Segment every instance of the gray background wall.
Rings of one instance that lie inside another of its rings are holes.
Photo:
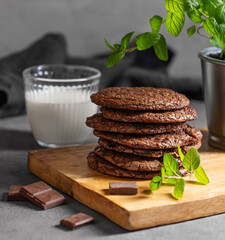
[[[67,37],[69,46],[68,50],[70,55],[79,56],[87,56],[106,51],[107,50],[104,44],[104,38],[113,42],[119,41],[124,34],[130,31],[142,32],[148,30],[148,19],[155,14],[160,14],[165,13],[163,0],[89,0],[0,0],[0,57],[25,47],[43,34],[50,31],[56,31],[64,33]],[[196,54],[203,48],[209,46],[208,40],[197,35],[189,39],[185,29],[179,38],[175,38],[166,33],[168,44],[176,51],[177,56],[170,69],[170,74],[178,76],[201,76],[200,63]],[[188,20],[186,27],[192,26]],[[163,33],[165,31],[163,26]]]

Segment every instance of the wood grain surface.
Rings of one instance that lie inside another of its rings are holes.
[[[128,230],[134,230],[183,221],[212,215],[225,212],[225,152],[211,147],[207,143],[207,132],[203,131],[204,136],[203,141],[203,145],[200,150],[201,160],[201,164],[204,168],[210,180],[210,184],[204,185],[196,182],[194,176],[191,179],[187,178],[184,194],[182,200],[175,200],[172,195],[173,187],[165,184],[161,187],[159,191],[153,192],[149,191],[149,180],[137,180],[138,186],[138,194],[133,196],[117,195],[110,195],[108,190],[110,181],[136,181],[131,179],[117,178],[103,175],[89,168],[87,164],[87,155],[95,146],[95,144],[74,147],[70,147],[54,149],[46,149],[31,151],[28,155],[28,167],[31,172],[48,183],[54,186],[70,196],[91,208],[101,213],[122,227]]]

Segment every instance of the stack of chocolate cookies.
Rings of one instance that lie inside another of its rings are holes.
[[[159,88],[143,87],[130,88],[128,87],[116,87],[114,88],[106,88],[91,96],[91,101],[100,106],[100,112],[88,118],[86,122],[87,126],[94,128],[94,134],[99,137],[98,146],[87,156],[89,167],[101,173],[118,177],[124,177],[142,179],[152,179],[155,175],[160,175],[163,164],[163,157],[165,153],[170,153],[177,159],[181,174],[186,175],[187,171],[182,166],[182,162],[179,158],[178,149],[179,144],[184,154],[192,147],[200,148],[202,136],[200,130],[190,126],[185,122],[197,119],[197,113],[189,104],[188,97],[168,89]]]

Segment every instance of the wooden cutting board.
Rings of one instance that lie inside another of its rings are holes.
[[[225,152],[211,147],[207,143],[207,134],[205,130],[203,141],[203,145],[200,151],[202,162],[201,164],[204,168],[210,180],[210,184],[204,186],[194,181],[194,177],[187,182],[182,200],[175,200],[172,196],[173,187],[166,185],[162,186],[159,191],[153,192],[149,191],[149,180],[137,180],[138,186],[138,195],[129,196],[121,195],[110,195],[108,189],[109,181],[133,181],[129,179],[116,178],[104,175],[92,170],[88,167],[86,158],[88,153],[94,148],[95,144],[76,147],[72,147],[53,149],[46,149],[31,151],[28,155],[28,167],[31,172],[53,186],[91,208],[101,213],[111,220],[127,230],[134,230],[183,221],[212,215],[225,212]]]

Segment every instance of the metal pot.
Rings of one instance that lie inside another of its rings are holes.
[[[225,61],[214,58],[209,55],[213,55],[220,54],[222,50],[214,47],[210,47],[203,50],[199,53],[199,57],[201,60],[202,70],[204,89],[204,95],[206,106],[207,121],[208,125],[209,135],[209,144],[215,147],[225,150]]]

